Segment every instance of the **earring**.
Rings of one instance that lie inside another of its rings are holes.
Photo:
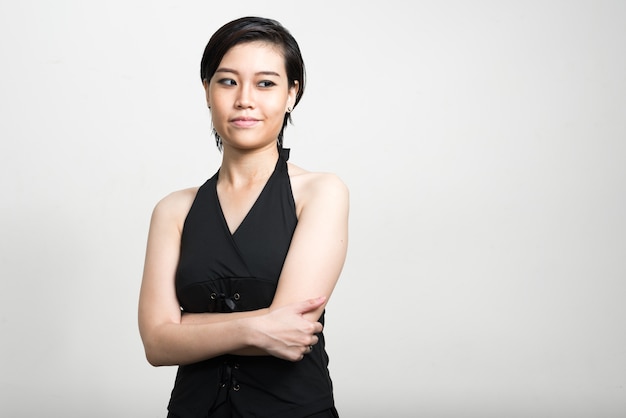
[[[291,113],[293,109],[292,107],[288,107],[287,109],[287,113]]]
[[[221,151],[223,147],[222,140],[220,136],[216,130],[213,126],[212,122],[211,125],[211,132],[215,139],[215,142],[217,147],[219,151]]]

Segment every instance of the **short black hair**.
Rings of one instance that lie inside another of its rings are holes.
[[[200,71],[201,80],[209,83],[225,54],[233,47],[239,44],[257,41],[266,42],[278,46],[283,53],[289,88],[294,87],[298,81],[298,88],[294,108],[299,102],[304,92],[306,71],[299,45],[289,31],[276,20],[259,17],[242,17],[225,24],[214,33],[206,46],[202,57]],[[282,147],[283,132],[288,122],[292,122],[290,113],[286,113],[284,118],[283,125],[277,139],[279,148]]]

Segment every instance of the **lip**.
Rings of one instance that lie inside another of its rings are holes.
[[[256,125],[259,121],[258,119],[251,117],[241,116],[243,117],[237,117],[230,120],[231,123],[237,127],[244,128],[252,127],[252,126]]]

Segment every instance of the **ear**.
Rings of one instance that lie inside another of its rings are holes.
[[[299,84],[298,80],[294,80],[294,86],[290,87],[288,92],[287,105],[287,109],[293,109],[295,105],[297,94],[299,90]]]
[[[202,83],[205,90],[205,93],[207,105],[209,109],[211,108],[210,97],[210,85],[208,80],[207,79],[203,79]]]

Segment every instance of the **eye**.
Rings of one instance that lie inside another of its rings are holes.
[[[217,81],[219,82],[217,83],[228,86],[232,86],[236,85],[236,82],[232,79],[226,78],[224,78]]]
[[[269,80],[264,80],[260,82],[259,81],[258,86],[266,88],[271,87],[277,84]]]

